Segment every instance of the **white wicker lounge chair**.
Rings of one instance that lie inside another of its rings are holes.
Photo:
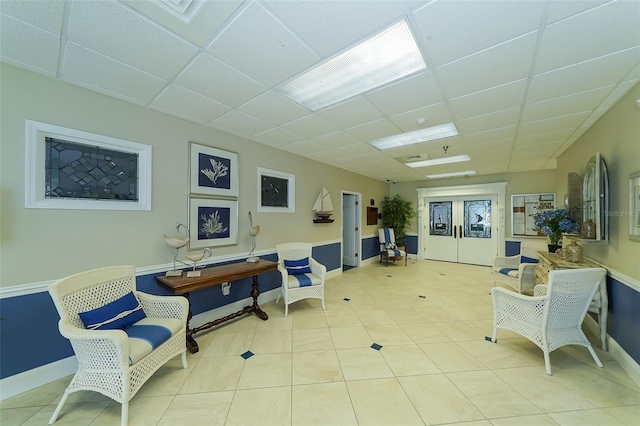
[[[276,246],[278,257],[278,269],[282,276],[282,284],[281,291],[276,300],[277,304],[281,296],[283,297],[285,306],[285,316],[288,316],[288,306],[293,303],[300,300],[310,298],[322,299],[322,309],[325,310],[324,295],[324,284],[326,273],[326,267],[316,261],[312,257],[312,245],[308,243],[285,243]]]
[[[498,282],[511,286],[519,293],[527,291],[531,294],[535,285],[535,271],[538,261],[538,255],[536,251],[532,249],[527,249],[523,248],[523,253],[513,256],[495,257],[493,267],[494,288]]]
[[[495,287],[491,290],[494,308],[494,324],[491,342],[497,342],[497,328],[512,330],[530,340],[543,350],[547,375],[551,375],[550,359],[549,354],[560,347],[571,344],[586,346],[599,368],[603,366],[582,330],[581,326],[595,292],[606,275],[605,268],[586,268],[581,269],[553,271],[549,273],[549,286],[537,286],[533,293],[539,296],[529,296],[518,294],[500,287]]]
[[[61,279],[48,288],[60,316],[59,329],[62,335],[70,341],[78,362],[78,368],[49,422],[53,424],[57,419],[69,395],[75,391],[88,390],[98,392],[122,404],[121,425],[127,425],[129,402],[154,372],[175,356],[182,355],[182,368],[187,368],[185,339],[188,304],[186,298],[179,296],[157,296],[135,291],[135,269],[131,266],[118,266],[98,269],[77,274]],[[105,306],[113,312],[112,308],[125,299],[138,306],[87,327],[87,313],[98,315]],[[116,328],[115,322],[135,319],[128,315],[147,316],[122,329]],[[149,344],[147,331],[162,336],[157,342]]]

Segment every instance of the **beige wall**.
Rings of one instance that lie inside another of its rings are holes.
[[[600,152],[607,166],[609,178],[610,210],[613,214],[609,215],[610,229],[610,243],[605,245],[582,244],[586,256],[606,266],[637,280],[640,280],[640,243],[629,240],[628,236],[629,210],[628,179],[629,174],[640,170],[640,110],[635,100],[640,99],[640,84],[637,84],[623,97],[589,130],[558,158],[557,181],[557,192],[564,194],[567,190],[567,174],[572,171],[583,177],[586,164],[596,152]]]
[[[160,265],[172,262],[173,251],[163,243],[162,233],[175,234],[175,222],[187,222],[188,142],[192,141],[238,153],[240,173],[239,182],[239,240],[237,245],[213,248],[213,256],[247,253],[250,249],[247,211],[252,210],[254,222],[262,227],[257,240],[257,251],[273,249],[277,243],[291,241],[319,242],[341,240],[341,189],[361,193],[364,206],[371,199],[380,200],[388,193],[386,184],[213,129],[79,88],[59,81],[1,63],[0,195],[0,286],[4,287],[50,280],[92,268],[117,264],[130,264],[140,267]],[[150,145],[153,149],[152,210],[143,212],[117,211],[24,209],[25,118],[33,120]],[[257,166],[294,174],[296,187],[296,210],[294,214],[257,212]],[[313,224],[312,206],[323,185],[330,191],[336,211],[333,224]],[[375,234],[377,226],[367,226],[363,207],[362,236]]]
[[[485,175],[463,178],[441,179],[390,185],[390,191],[391,195],[399,194],[405,199],[417,204],[417,188],[430,188],[444,186],[456,186],[482,184],[498,182],[508,182],[506,187],[505,232],[506,239],[511,239],[511,222],[510,209],[511,195],[529,193],[555,192],[556,188],[556,170],[544,170],[542,171]],[[556,194],[556,205],[562,205],[563,201],[563,195]],[[417,233],[417,218],[414,219],[410,232]]]

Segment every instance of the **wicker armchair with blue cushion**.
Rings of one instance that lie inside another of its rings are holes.
[[[313,298],[320,299],[322,303],[322,309],[325,310],[324,295],[324,284],[326,273],[326,267],[312,258],[312,245],[309,243],[285,243],[276,246],[278,258],[278,268],[282,277],[282,284],[281,291],[276,300],[277,304],[281,296],[283,297],[285,306],[285,316],[288,316],[288,306],[297,301],[309,298]]]
[[[98,392],[122,404],[121,425],[127,425],[129,402],[154,372],[177,355],[181,355],[183,369],[187,368],[186,353],[186,324],[188,313],[188,300],[181,296],[158,296],[136,291],[136,279],[134,266],[114,266],[79,273],[62,279],[49,286],[49,292],[60,316],[59,329],[62,336],[70,340],[78,362],[78,369],[64,393],[49,422],[53,424],[57,419],[69,395],[74,392],[86,390]]]
[[[387,267],[390,258],[394,263],[397,258],[404,258],[405,267],[407,264],[407,256],[405,251],[398,248],[396,244],[394,232],[393,228],[385,228],[387,227],[378,229],[379,234],[380,252],[380,262],[381,264],[384,257],[386,261],[386,265]]]
[[[532,249],[523,248],[521,254],[513,256],[501,257],[494,258],[493,273],[494,288],[497,282],[509,285],[520,293],[524,291],[528,293],[532,293],[535,286],[535,269],[538,263],[538,257],[537,252]]]

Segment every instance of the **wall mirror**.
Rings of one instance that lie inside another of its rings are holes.
[[[607,214],[609,206],[608,175],[606,165],[600,154],[596,153],[587,163],[583,180],[582,195],[583,204],[582,209],[583,222],[581,228],[581,236],[583,241],[591,240],[601,242],[608,242],[609,236],[609,219]]]
[[[536,230],[533,217],[536,213],[547,210],[553,210],[555,205],[555,193],[533,193],[531,194],[516,194],[511,196],[511,221],[512,235],[515,237],[521,237],[523,236],[530,237],[545,236]]]

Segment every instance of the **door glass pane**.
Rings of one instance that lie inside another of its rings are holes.
[[[429,202],[430,220],[430,235],[451,236],[452,234],[451,224],[452,218],[452,201],[444,201],[442,202]]]
[[[491,238],[491,200],[473,200],[471,201],[464,201],[464,237],[481,238]]]

